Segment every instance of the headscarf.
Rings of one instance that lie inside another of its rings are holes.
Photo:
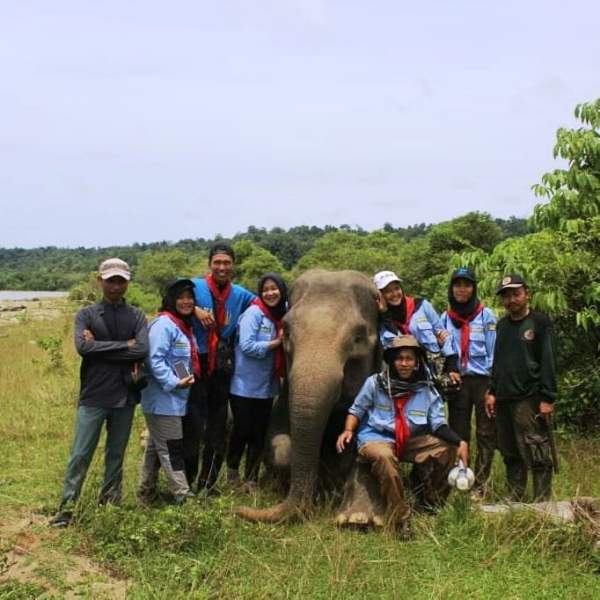
[[[463,267],[454,272],[451,279],[448,290],[448,298],[450,307],[447,313],[453,324],[460,332],[461,364],[462,368],[466,369],[468,365],[469,353],[470,329],[470,323],[484,308],[483,304],[478,301],[477,294],[477,283],[474,273],[469,269]],[[464,279],[471,282],[473,286],[473,292],[470,299],[467,302],[461,303],[456,300],[453,293],[453,285],[459,279]]]
[[[433,388],[433,383],[424,364],[423,352],[416,349],[418,366],[409,379],[401,379],[393,363],[402,348],[396,348],[385,351],[384,358],[386,365],[382,372],[377,375],[377,383],[390,398],[395,408],[395,454],[400,460],[406,444],[411,434],[410,425],[403,409],[419,388],[425,385]]]
[[[188,279],[180,279],[167,284],[160,309],[159,316],[164,316],[170,319],[186,337],[190,344],[190,351],[193,374],[198,377],[201,375],[201,365],[197,343],[192,326],[192,314],[188,315],[182,315],[176,309],[176,301],[185,291],[190,291],[195,300],[194,285],[192,281]]]
[[[282,319],[287,309],[287,288],[285,283],[281,277],[275,273],[265,273],[258,282],[258,296],[252,303],[258,306],[265,316],[272,321],[278,334],[282,327]],[[267,306],[262,299],[263,287],[268,280],[272,280],[278,288],[281,296],[278,304],[274,307]],[[285,354],[281,344],[275,351],[274,376],[280,378],[285,376]]]

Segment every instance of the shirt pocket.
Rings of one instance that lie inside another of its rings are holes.
[[[469,356],[487,356],[487,350],[485,342],[485,333],[481,330],[471,330],[469,337]]]
[[[416,425],[427,425],[427,410],[419,408],[410,408],[407,412],[408,420],[412,423]]]
[[[433,344],[437,345],[438,343],[437,339],[433,330],[432,323],[424,319],[417,321],[416,326],[416,334],[415,336],[420,344],[425,345],[425,344],[429,345]]]

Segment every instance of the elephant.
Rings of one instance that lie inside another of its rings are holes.
[[[290,309],[284,318],[284,346],[287,362],[289,400],[283,395],[274,408],[267,444],[267,462],[273,468],[281,470],[289,469],[289,487],[286,498],[274,507],[263,509],[241,507],[236,510],[240,516],[252,521],[279,522],[304,513],[312,506],[318,488],[339,488],[347,479],[346,506],[360,504],[362,513],[374,513],[367,485],[360,484],[360,474],[348,477],[354,465],[355,451],[336,455],[335,440],[343,429],[346,412],[365,380],[379,365],[377,290],[368,277],[356,271],[328,271],[315,269],[306,272],[295,282],[290,297]],[[348,521],[348,508],[337,520],[342,523]]]

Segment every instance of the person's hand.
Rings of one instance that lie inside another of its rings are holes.
[[[461,376],[459,372],[449,372],[448,374],[452,383],[453,384],[458,386],[460,385],[462,381]]]
[[[435,333],[438,344],[441,348],[444,344],[450,335],[448,331],[444,329],[441,329]]]
[[[95,336],[94,335],[90,330],[86,329],[84,330],[83,330],[82,334],[85,341],[93,341],[95,340]]]
[[[381,313],[385,313],[388,309],[387,302],[383,295],[379,290],[376,298],[375,298],[379,312]]]
[[[127,340],[127,344],[129,348],[133,347],[136,343],[136,339],[134,338],[132,338]]]
[[[194,375],[192,374],[185,378],[179,380],[179,381],[176,386],[178,388],[184,389],[190,387],[194,382]]]
[[[540,401],[539,408],[539,413],[544,416],[552,414],[554,411],[554,404],[544,401]]]
[[[195,305],[194,310],[194,315],[204,328],[208,329],[215,326],[216,324],[212,313],[201,308]]]
[[[352,441],[354,436],[354,432],[349,430],[344,430],[339,436],[336,443],[336,449],[338,453],[342,453],[345,449],[348,444]]]
[[[487,416],[491,419],[496,417],[496,399],[495,395],[488,393],[485,397],[485,407]]]
[[[457,462],[461,459],[465,467],[467,467],[469,462],[469,447],[467,441],[460,441],[457,452]]]

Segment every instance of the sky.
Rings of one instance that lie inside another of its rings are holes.
[[[233,235],[250,227],[343,224],[371,229],[443,221],[476,209],[498,217],[529,216],[537,201],[530,189],[546,171],[563,166],[552,157],[557,127],[575,127],[574,105],[600,96],[600,3],[593,1],[520,0],[499,2],[426,0],[408,3],[403,0],[226,0],[178,1],[0,0],[0,247],[95,246]]]

